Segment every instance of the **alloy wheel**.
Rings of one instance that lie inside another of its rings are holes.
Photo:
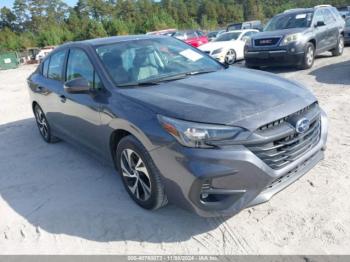
[[[47,141],[49,137],[49,130],[47,121],[45,116],[42,110],[37,106],[35,109],[35,116],[38,127],[41,134]]]
[[[343,52],[345,44],[344,43],[344,39],[342,38],[340,38],[339,43],[339,47],[338,45],[339,51],[340,54]]]
[[[150,198],[151,194],[151,182],[149,174],[145,164],[141,158],[136,152],[131,149],[124,149],[121,155],[120,161],[122,172],[123,177],[130,191],[137,199],[142,201],[146,201]]]
[[[226,55],[225,60],[226,63],[230,65],[234,64],[236,60],[236,54],[234,50],[229,50]]]
[[[312,64],[314,60],[314,48],[311,46],[310,45],[307,51],[306,59],[307,63],[309,66],[312,65]]]

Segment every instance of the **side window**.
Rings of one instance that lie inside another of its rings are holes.
[[[67,65],[66,80],[69,81],[78,78],[82,78],[86,79],[89,83],[91,88],[96,89],[100,88],[102,84],[100,79],[94,69],[94,68],[85,52],[83,50],[77,49],[71,49],[69,53],[68,61]]]
[[[54,54],[53,54],[49,60],[50,61],[48,65],[47,77],[51,79],[60,81],[63,80],[62,74],[64,62],[66,52],[65,50],[63,51],[58,52]]]
[[[315,25],[319,22],[324,22],[325,24],[325,20],[323,14],[323,13],[320,9],[320,11],[317,11],[315,15],[314,21],[314,25]]]
[[[47,77],[48,73],[49,64],[50,62],[50,58],[48,58],[48,60],[47,58],[43,64],[42,69],[42,73],[44,77]]]
[[[197,34],[195,32],[191,31],[192,32],[187,32],[187,39],[197,38]]]
[[[331,24],[335,22],[335,19],[332,13],[327,9],[323,10],[323,11],[326,25]]]

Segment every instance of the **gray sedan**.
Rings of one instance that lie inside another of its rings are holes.
[[[193,211],[202,216],[233,215],[246,207],[264,202],[302,176],[322,159],[327,137],[327,120],[315,97],[305,88],[298,84],[267,73],[240,68],[228,68],[196,49],[174,38],[161,36],[126,36],[92,40],[66,44],[54,50],[28,79],[32,107],[41,136],[48,143],[64,140],[80,146],[92,154],[100,157],[115,167],[132,199],[140,206],[147,209],[157,209],[170,202]]]

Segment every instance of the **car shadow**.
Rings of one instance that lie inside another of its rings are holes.
[[[53,144],[47,144],[40,138],[34,119],[26,119],[15,122],[0,125],[0,194],[2,201],[6,201],[9,207],[31,224],[33,225],[37,234],[44,231],[54,234],[64,234],[100,242],[133,240],[140,242],[145,241],[157,243],[182,241],[190,239],[194,235],[209,231],[219,226],[225,220],[219,219],[202,218],[196,215],[171,205],[157,211],[147,211],[140,208],[130,199],[114,169],[93,158],[84,152],[64,142]]]
[[[339,62],[341,63],[331,64],[317,69],[310,72],[309,74],[315,76],[317,82],[327,84],[337,84],[350,85],[350,61]]]

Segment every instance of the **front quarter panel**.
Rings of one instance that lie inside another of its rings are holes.
[[[157,116],[153,111],[129,98],[127,98],[115,90],[112,96],[107,104],[101,106],[101,124],[105,127],[103,137],[107,137],[104,143],[105,151],[111,158],[110,145],[110,139],[114,131],[123,130],[128,132],[139,140],[143,144],[147,151],[151,151],[164,145],[171,143],[173,139],[170,135],[165,132],[159,123]]]

